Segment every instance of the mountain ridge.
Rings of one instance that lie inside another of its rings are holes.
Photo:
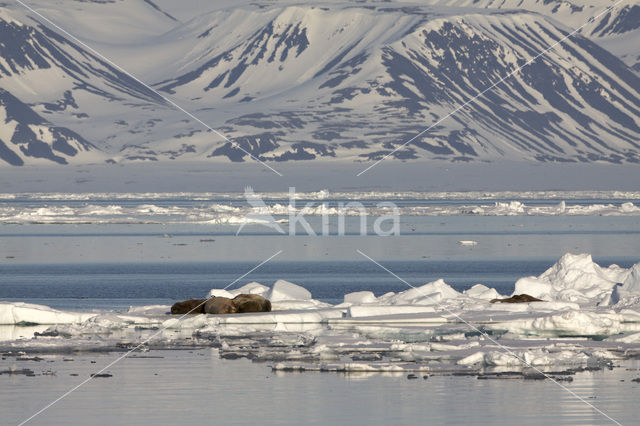
[[[389,3],[361,4],[331,2],[317,6],[294,4],[241,5],[207,13],[186,22],[161,0],[142,10],[172,18],[157,45],[150,44],[145,60],[158,64],[154,87],[233,140],[232,144],[199,127],[165,104],[162,98],[54,31],[24,15],[13,20],[26,26],[18,29],[0,12],[0,32],[14,35],[12,45],[25,48],[0,51],[0,87],[52,123],[92,142],[85,147],[96,152],[91,161],[247,161],[246,151],[264,161],[328,160],[371,161],[390,155],[399,160],[493,161],[502,158],[535,161],[636,163],[640,161],[640,78],[628,65],[583,34],[573,37],[405,147],[404,143],[566,35],[571,30],[540,12],[554,2],[529,0],[534,11],[492,8],[493,0],[478,1],[454,0],[422,6]],[[618,26],[613,19],[615,10],[602,15],[609,20],[589,23],[594,30],[629,33],[636,6],[622,4]],[[557,2],[556,16],[585,14],[570,1]],[[86,156],[70,156],[67,160],[81,163]],[[117,3],[109,5],[109,11],[120,10]],[[48,78],[56,90],[45,85]],[[186,52],[176,47],[190,46]]]

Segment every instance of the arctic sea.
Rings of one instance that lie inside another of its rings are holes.
[[[0,300],[36,303],[67,311],[110,310],[126,312],[130,306],[169,305],[178,300],[205,297],[211,288],[237,288],[254,280],[270,287],[279,278],[304,286],[317,300],[338,305],[346,293],[369,290],[377,295],[407,290],[408,286],[360,254],[365,253],[410,284],[417,286],[440,278],[460,292],[479,282],[509,296],[518,278],[541,274],[566,253],[590,253],[601,266],[616,264],[627,268],[640,261],[640,216],[625,198],[573,198],[566,201],[538,199],[515,200],[495,199],[433,200],[395,200],[405,213],[400,218],[398,236],[381,237],[372,233],[373,216],[367,223],[367,235],[360,235],[360,217],[346,216],[346,235],[337,235],[336,217],[331,217],[328,235],[290,234],[283,220],[284,235],[257,223],[241,226],[227,219],[248,214],[242,200],[112,199],[74,201],[26,199],[0,202]],[[474,377],[438,376],[408,380],[405,374],[381,373],[340,374],[272,372],[266,364],[220,359],[215,348],[195,348],[191,350],[152,350],[136,359],[128,358],[109,368],[110,378],[94,379],[33,421],[45,424],[173,424],[177,423],[272,424],[416,424],[420,423],[493,424],[584,424],[607,423],[606,419],[551,381],[478,380]],[[36,368],[38,377],[0,376],[0,408],[9,424],[20,422],[122,354],[81,352],[73,354],[44,354],[40,363],[3,360],[0,368]],[[635,420],[635,398],[640,385],[630,380],[638,376],[638,361],[626,360],[622,369],[579,373],[569,387],[624,423]],[[288,218],[272,205],[286,203],[285,199],[269,200],[276,220]],[[309,215],[306,220],[321,234],[322,216]],[[234,283],[237,279],[276,253],[274,259]],[[379,199],[366,202],[372,210]]]

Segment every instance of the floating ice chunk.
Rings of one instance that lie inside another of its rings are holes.
[[[622,331],[620,318],[616,315],[596,314],[596,313],[573,310],[562,314],[558,315],[534,319],[531,323],[531,330],[546,330],[557,331],[568,334],[597,335],[615,334]]]
[[[590,254],[580,254],[576,255],[567,253],[555,264],[541,275],[540,278],[546,279],[550,282],[557,282],[571,284],[579,284],[579,287],[586,287],[584,280],[586,278],[591,282],[600,284],[604,281],[618,281],[626,275],[627,270],[614,266],[610,268],[602,268],[593,261]]]
[[[344,303],[358,304],[375,303],[377,299],[372,291],[361,291],[359,292],[355,292],[349,293],[344,295]]]
[[[330,304],[311,299],[312,300],[288,300],[272,302],[272,311],[298,310],[305,309],[314,309],[332,307]]]
[[[171,311],[171,306],[165,305],[148,305],[146,306],[131,306],[126,313],[130,314],[141,315],[162,315],[166,314]]]
[[[139,205],[137,208],[138,212],[143,213],[165,214],[168,210],[165,208],[159,207],[155,205],[151,204],[142,204],[144,205]]]
[[[430,306],[402,305],[368,305],[366,306],[361,305],[357,306],[352,306],[348,308],[347,316],[351,318],[370,317],[375,317],[393,315],[424,313],[431,313],[435,312],[434,307]]]
[[[635,206],[632,202],[625,202],[627,203],[623,203],[620,207],[620,211],[624,213],[627,213],[640,212],[640,207]]]
[[[525,277],[517,280],[515,284],[515,289],[512,295],[521,294],[526,294],[544,300],[548,300],[552,298],[553,288],[551,284],[535,277]]]
[[[522,202],[516,201],[509,202],[495,202],[494,208],[495,214],[502,215],[516,215],[525,213],[525,206]]]
[[[381,304],[390,304],[394,305],[399,304],[407,305],[412,304],[431,305],[436,304],[445,299],[457,298],[462,295],[448,285],[441,279],[439,280],[395,294],[391,293],[378,298]]]
[[[610,335],[620,333],[626,331],[640,331],[640,324],[632,323],[625,323],[625,316],[611,311],[599,312],[601,313],[574,310],[570,310],[565,312],[557,314],[534,318],[527,318],[515,319],[498,324],[490,324],[486,326],[489,328],[506,330],[514,333],[523,334],[535,334],[538,332],[552,332],[559,335]]]
[[[22,323],[29,324],[62,324],[81,323],[88,319],[96,316],[98,314],[92,313],[66,312],[53,309],[47,306],[17,302],[0,302],[0,324],[5,325],[18,324]]]
[[[251,282],[237,289],[231,290],[229,292],[232,296],[231,298],[236,295],[241,294],[255,294],[259,295],[264,296],[269,292],[270,288],[257,282]],[[229,297],[228,295],[223,297]]]
[[[232,225],[247,224],[268,224],[272,222],[269,220],[259,218],[255,218],[245,216],[227,215],[221,214],[213,219],[201,222],[205,224],[228,224]]]
[[[88,205],[78,210],[77,214],[81,215],[94,216],[108,216],[121,215],[123,209],[121,206],[113,205],[104,206]]]
[[[528,303],[499,303],[491,304],[488,309],[492,311],[524,312],[529,312],[533,313],[538,312],[552,312],[572,309],[573,310],[580,310],[580,304],[569,302],[530,302]]]
[[[636,263],[631,269],[629,273],[623,283],[622,289],[628,292],[633,293],[640,294],[640,263]]]
[[[622,309],[616,310],[621,319],[626,322],[633,323],[635,322],[640,323],[640,310],[636,309]]]
[[[612,290],[616,284],[624,281],[629,274],[629,270],[613,265],[608,268],[603,268],[596,264],[588,254],[565,254],[558,262],[538,277],[528,277],[519,279],[516,283],[514,294],[527,294],[545,300],[554,300],[594,305],[599,304],[609,304],[611,300]]]
[[[309,197],[314,197],[318,199],[327,199],[330,195],[330,191],[327,189],[323,189],[314,193],[308,194],[311,196]]]
[[[214,297],[224,297],[232,299],[236,296],[232,293],[224,289],[211,289],[207,295],[207,299]]]
[[[457,363],[459,365],[465,365],[469,366],[478,364],[482,364],[484,363],[485,353],[482,351],[478,351],[464,358],[460,359]]]
[[[296,364],[281,362],[272,366],[272,371],[312,371],[335,372],[384,372],[393,373],[422,372],[431,371],[431,367],[425,365],[421,365],[413,363],[400,364],[394,363],[378,363],[374,362],[370,363],[356,362],[334,363],[306,364]]]
[[[273,302],[288,300],[310,300],[312,297],[311,293],[305,288],[284,280],[277,280],[274,284],[270,291],[267,294],[266,298]]]
[[[503,296],[498,293],[494,288],[489,288],[482,284],[476,284],[467,290],[463,291],[463,294],[470,297],[478,299],[488,300],[497,299],[503,298]]]
[[[628,334],[620,336],[613,336],[606,339],[608,341],[613,341],[623,343],[640,343],[640,333],[631,333],[633,334]]]
[[[35,332],[41,333],[47,330],[51,325],[36,325],[32,326],[16,325],[0,325],[0,342],[20,340],[31,339],[33,338]]]
[[[393,351],[402,352],[430,352],[432,349],[430,344],[418,343],[393,343],[389,346],[389,350]]]
[[[270,324],[287,323],[304,324],[306,323],[319,324],[329,319],[337,318],[341,318],[343,314],[341,309],[325,308],[324,309],[302,310],[277,312],[259,313],[251,313],[215,316],[219,324]]]
[[[557,365],[577,365],[586,363],[591,357],[586,353],[567,350],[552,352],[545,348],[522,351],[506,350],[487,351],[479,351],[464,358],[458,361],[459,365],[506,366],[534,366]]]
[[[157,325],[161,323],[161,320],[153,317],[140,315],[126,315],[108,313],[92,316],[80,325],[88,330],[95,328],[112,329],[125,328],[132,324],[141,325]]]
[[[474,341],[472,342],[460,343],[456,344],[434,343],[429,344],[431,351],[437,351],[441,352],[450,351],[459,351],[466,350],[470,349],[474,347],[480,346],[480,342]]]
[[[614,286],[610,298],[602,303],[603,305],[630,306],[640,304],[640,263],[633,265],[629,272],[629,273],[623,283],[620,283]]]
[[[640,343],[640,333],[633,333],[629,334],[625,334],[618,336],[612,336],[607,338],[606,340],[611,341],[622,343]]]
[[[215,325],[219,324],[219,316],[207,315],[189,315],[188,317],[184,317],[172,318],[166,320],[162,322],[162,328],[169,329],[178,329],[182,328],[187,329],[194,329],[201,328],[207,326]]]

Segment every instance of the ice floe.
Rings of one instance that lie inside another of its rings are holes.
[[[337,199],[353,200],[374,199],[453,200],[475,199],[488,201],[493,200],[523,199],[538,200],[579,200],[590,199],[613,200],[625,199],[632,200],[640,200],[640,191],[634,191],[518,191],[470,191],[458,192],[452,191],[442,192],[388,191],[356,191],[348,192],[340,191],[334,192],[324,189],[319,191],[309,192],[296,192],[296,199],[323,200],[330,198]],[[30,192],[26,193],[0,193],[0,200],[47,201],[85,201],[124,200],[128,201],[149,200],[206,201],[211,200],[244,200],[245,196],[243,192],[122,192],[84,192],[80,193],[50,192],[45,193]],[[268,200],[281,200],[289,197],[289,192],[265,192],[260,194],[261,198]]]
[[[32,324],[59,324],[82,323],[96,316],[96,313],[80,313],[56,310],[46,306],[19,302],[0,302],[0,325],[4,325],[23,324],[27,325]]]
[[[274,283],[272,288],[268,291],[265,297],[273,302],[287,301],[292,300],[312,300],[311,294],[308,290],[302,287],[284,280],[279,280]]]
[[[106,223],[129,224],[159,223],[166,224],[209,224],[222,225],[265,224],[264,216],[273,216],[278,223],[286,223],[290,215],[321,216],[360,216],[365,209],[367,215],[372,217],[393,214],[403,216],[449,216],[472,215],[495,216],[640,216],[640,193],[608,191],[556,192],[500,192],[494,193],[472,192],[451,193],[393,192],[382,193],[342,192],[333,194],[324,191],[295,194],[295,200],[283,201],[289,198],[289,193],[269,193],[259,194],[265,205],[258,208],[246,204],[243,193],[144,193],[116,194],[110,193],[66,194],[0,194],[0,223],[15,224],[102,224]],[[409,204],[401,203],[397,206],[389,203],[395,200],[414,200]],[[478,243],[472,240],[461,240],[459,244],[472,246]],[[387,203],[372,203],[385,199]]]
[[[458,292],[441,279],[399,292],[380,295],[367,291],[346,294],[342,303],[331,305],[315,299],[307,289],[282,279],[270,285],[253,282],[238,288],[210,290],[208,296],[233,297],[241,293],[260,294],[272,300],[273,312],[243,314],[170,316],[168,306],[159,305],[130,308],[127,312],[104,311],[88,312],[58,311],[45,306],[13,302],[0,302],[0,348],[11,350],[51,351],[83,348],[87,350],[113,350],[131,347],[145,340],[144,347],[176,347],[215,346],[224,358],[246,357],[257,362],[270,362],[277,371],[340,371],[344,372],[465,371],[473,374],[493,368],[523,369],[532,367],[569,366],[573,368],[602,367],[614,359],[640,356],[640,262],[629,269],[614,265],[600,266],[587,254],[567,254],[539,277],[525,277],[516,282],[514,295],[523,293],[540,298],[540,302],[518,303],[490,303],[494,299],[505,298],[494,289],[478,283],[464,292]],[[36,326],[31,339],[19,327]]]
[[[599,304],[608,305],[619,302],[618,283],[623,283],[629,278],[627,289],[635,285],[636,295],[640,284],[636,285],[637,277],[633,279],[633,271],[639,266],[629,269],[625,269],[614,265],[604,268],[595,263],[589,254],[574,255],[566,254],[553,266],[538,277],[528,277],[522,278],[516,282],[514,294],[520,294],[525,293],[544,300],[575,302],[582,304]],[[618,299],[612,298],[614,291],[618,294]],[[628,292],[625,288],[622,292]]]

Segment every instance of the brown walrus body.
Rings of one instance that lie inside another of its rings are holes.
[[[203,313],[214,314],[228,314],[239,313],[262,312],[271,312],[271,302],[267,299],[259,295],[251,294],[240,294],[232,299],[224,297],[212,297],[209,299],[191,299],[184,301],[175,303],[171,308],[171,314],[199,314]]]
[[[526,294],[521,294],[519,295],[515,295],[509,298],[503,299],[493,299],[489,302],[491,303],[527,303],[531,302],[544,301],[542,300]]]
[[[238,313],[263,312],[271,312],[271,304],[269,300],[259,295],[251,294],[240,294],[235,297],[232,301],[236,307]]]
[[[204,308],[204,313],[211,314],[230,314],[238,312],[237,307],[231,299],[224,297],[214,297],[206,301]]]
[[[173,304],[171,308],[171,314],[200,314],[204,312],[205,299],[191,299]]]

